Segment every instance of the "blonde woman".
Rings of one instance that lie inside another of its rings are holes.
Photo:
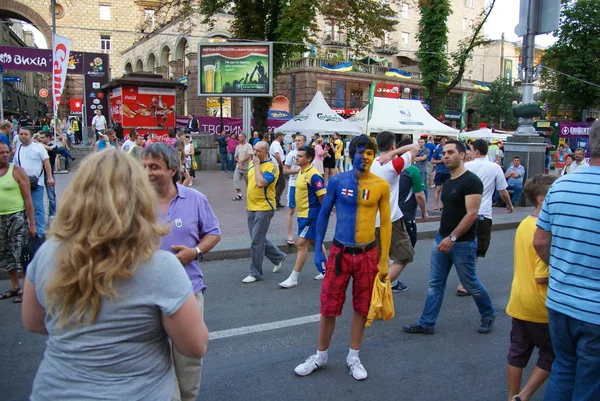
[[[157,196],[139,162],[121,151],[110,149],[91,156],[85,160],[63,195],[60,207],[44,245],[39,250],[29,267],[25,281],[22,317],[25,328],[32,332],[49,335],[44,355],[33,384],[31,400],[82,400],[86,399],[171,401],[175,385],[169,338],[181,354],[191,358],[200,358],[206,353],[208,334],[201,311],[194,297],[190,280],[178,259],[171,253],[158,250],[161,238],[170,228],[158,225]]]

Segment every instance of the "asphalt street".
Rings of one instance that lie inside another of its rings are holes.
[[[479,277],[488,290],[497,310],[497,318],[493,333],[486,335],[478,334],[479,316],[473,299],[454,296],[457,282],[455,272],[450,273],[446,295],[434,335],[406,334],[401,329],[401,325],[417,321],[423,308],[428,284],[430,251],[433,240],[422,240],[417,244],[415,261],[407,267],[401,278],[409,287],[409,291],[394,295],[396,317],[388,322],[378,321],[367,330],[360,357],[370,376],[360,383],[350,377],[344,360],[348,351],[348,336],[352,305],[349,291],[343,315],[338,321],[326,367],[307,377],[297,377],[292,369],[316,350],[319,306],[320,282],[312,279],[317,270],[308,262],[296,288],[285,290],[277,286],[291,271],[295,255],[289,255],[280,273],[274,274],[268,260],[264,263],[265,280],[252,284],[242,284],[241,280],[248,274],[249,259],[210,262],[203,266],[208,286],[205,317],[212,336],[203,371],[200,401],[261,400],[432,400],[466,400],[471,401],[506,400],[506,355],[509,343],[510,319],[505,312],[511,285],[514,230],[494,232],[488,256],[480,261],[478,267]],[[0,400],[18,401],[27,400],[37,367],[43,355],[45,338],[24,331],[20,318],[20,306],[2,300],[0,307],[2,319],[0,357],[5,371],[0,377]],[[542,388],[533,400],[542,400]],[[0,285],[3,289],[9,282],[3,281]]]

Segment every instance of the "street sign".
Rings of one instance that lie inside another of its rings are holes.
[[[6,82],[21,82],[21,77],[17,76],[3,76],[3,81]]]

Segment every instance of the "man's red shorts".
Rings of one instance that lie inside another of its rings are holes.
[[[367,316],[370,306],[374,281],[378,272],[377,264],[379,258],[377,246],[368,251],[355,254],[345,252],[342,256],[340,275],[336,275],[335,261],[338,254],[342,252],[342,248],[336,245],[332,245],[326,265],[326,272],[321,291],[321,307],[320,312],[323,316],[330,317],[341,315],[346,296],[346,291],[351,276],[353,280],[353,307],[355,312],[362,316]]]

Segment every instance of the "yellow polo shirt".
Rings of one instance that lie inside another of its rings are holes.
[[[326,194],[326,187],[323,178],[314,166],[310,165],[305,171],[298,173],[296,181],[296,191],[295,196],[297,215],[300,218],[317,217],[321,208],[321,204],[318,197]]]
[[[249,165],[248,176],[247,199],[247,207],[248,211],[268,211],[275,210],[276,205],[275,201],[276,189],[276,183],[280,173],[278,167],[273,163],[271,159],[267,159],[260,163],[259,167],[264,179],[267,181],[268,185],[263,188],[257,186],[255,178],[254,163],[251,161]]]
[[[342,151],[343,143],[341,139],[336,139],[338,140],[334,140],[335,148],[335,158],[338,159],[342,159]]]

